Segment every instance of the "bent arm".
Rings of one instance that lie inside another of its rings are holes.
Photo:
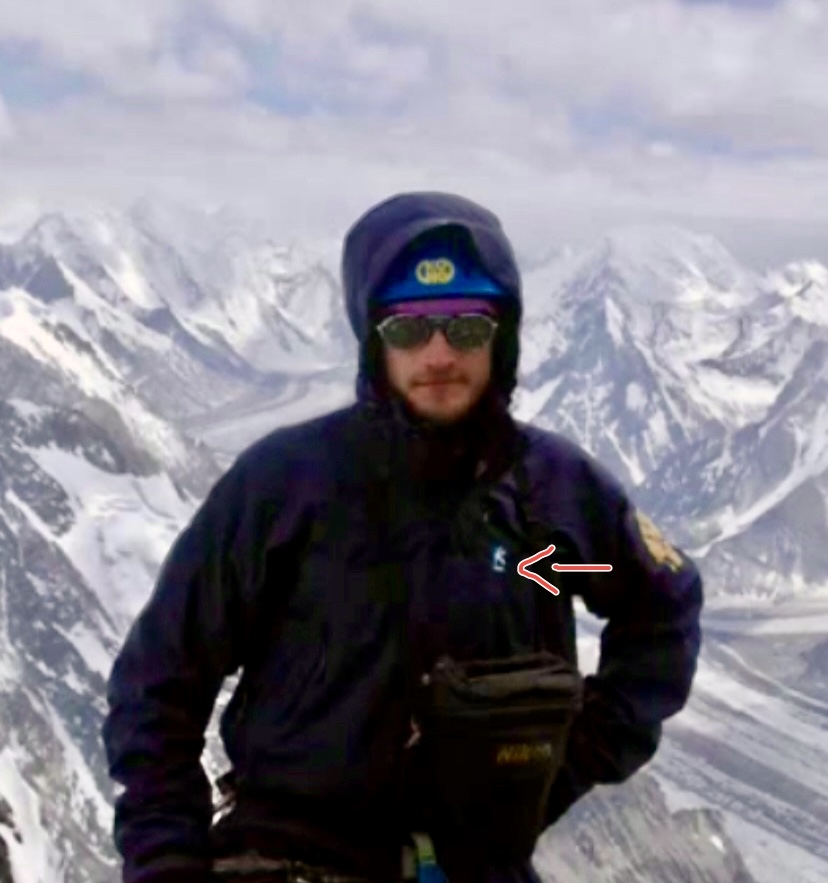
[[[241,614],[242,580],[249,580],[253,569],[244,556],[252,554],[254,516],[242,509],[245,480],[236,466],[217,483],[187,528],[181,533],[165,561],[151,597],[133,625],[110,673],[107,695],[109,709],[102,731],[111,777],[125,788],[115,803],[114,838],[123,859],[123,883],[184,883],[207,880],[208,855],[207,840],[212,813],[210,784],[201,764],[207,726],[221,684],[240,664],[238,630]]]
[[[613,573],[596,575],[582,595],[589,611],[607,620],[601,636],[600,660],[597,672],[585,679],[584,708],[573,725],[565,762],[550,796],[548,818],[550,824],[596,784],[623,782],[652,758],[659,744],[663,721],[678,712],[687,701],[695,674],[701,639],[700,614],[703,601],[702,581],[696,566],[683,554],[669,546],[651,523],[623,497],[608,530],[604,551],[613,565]]]

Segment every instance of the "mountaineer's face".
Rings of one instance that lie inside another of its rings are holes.
[[[453,323],[439,328],[428,328],[429,318],[422,316],[396,316],[379,325],[384,344],[384,360],[387,379],[391,386],[404,400],[415,414],[437,423],[446,424],[457,421],[466,416],[480,399],[489,383],[492,371],[492,339],[496,328],[490,317],[480,314],[467,314],[463,316],[441,317],[442,321]]]

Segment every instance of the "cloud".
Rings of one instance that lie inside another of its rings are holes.
[[[390,0],[339,3],[334,14],[329,3],[306,2],[298,13],[295,4],[211,0],[216,17],[246,34],[273,40],[278,49],[279,70],[291,87],[301,84],[310,97],[324,91],[331,103],[356,82],[381,104],[391,83],[403,83],[407,107],[428,101],[436,112],[461,89],[475,92],[479,101],[504,93],[542,114],[563,106],[597,114],[613,114],[620,128],[675,131],[683,137],[714,134],[737,143],[787,146],[811,143],[816,115],[823,133],[828,112],[828,93],[821,87],[828,75],[828,16],[817,0],[790,0],[765,9],[740,4],[681,3],[670,0],[583,0],[577,4],[544,0],[514,0],[481,8],[477,0],[423,0],[413,5]],[[399,74],[412,68],[410,58],[418,59],[408,79]]]
[[[0,145],[9,140],[14,136],[15,131],[11,116],[2,93],[0,93]]]
[[[54,201],[102,198],[125,200],[156,192],[205,201],[227,200],[269,217],[279,231],[339,233],[358,212],[390,192],[414,187],[454,189],[487,201],[508,220],[527,249],[545,249],[551,241],[585,240],[618,223],[662,218],[732,236],[761,261],[785,229],[792,256],[798,256],[789,231],[800,230],[802,246],[811,249],[828,222],[828,58],[828,15],[815,0],[784,0],[772,6],[671,0],[519,0],[482,6],[475,0],[422,0],[412,5],[389,0],[303,0],[152,0],[114,10],[106,0],[80,0],[68,9],[56,0],[32,0],[26,5],[0,0],[0,50],[11,47],[40,69],[39,101],[28,100],[13,66],[0,67],[0,84],[15,122],[15,137],[0,145],[1,193]]]
[[[240,51],[200,22],[200,16],[193,11],[199,6],[184,0],[144,0],[136,4],[114,4],[105,0],[80,0],[68,5],[55,0],[29,0],[25,5],[9,0],[0,0],[0,42],[22,49],[29,64],[35,59],[52,70],[85,75],[99,90],[123,98],[191,99],[220,98],[245,86],[245,65]]]

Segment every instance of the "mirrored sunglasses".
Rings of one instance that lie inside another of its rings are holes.
[[[378,323],[377,330],[384,343],[393,348],[407,350],[425,346],[438,329],[442,331],[449,345],[458,350],[469,351],[482,347],[491,342],[499,324],[489,316],[478,313],[447,315],[393,315]]]

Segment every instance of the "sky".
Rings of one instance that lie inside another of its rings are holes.
[[[745,261],[761,268],[797,259],[828,259],[828,4],[823,0],[421,0],[143,0],[139,3],[108,0],[0,0],[0,231],[21,227],[41,211],[96,205],[125,206],[141,198],[167,198],[209,208],[227,204],[267,222],[278,237],[339,236],[371,204],[405,189],[449,190],[479,200],[499,214],[522,254],[540,255],[565,245],[589,245],[610,229],[632,223],[673,223],[716,236]]]

